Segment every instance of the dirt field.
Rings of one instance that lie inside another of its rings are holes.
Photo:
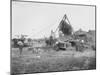
[[[14,74],[29,73],[33,73],[46,72],[50,71],[48,72],[63,71],[78,70],[84,70],[95,69],[96,67],[95,55],[95,51],[90,50],[86,50],[83,52],[78,52],[69,50],[63,51],[55,51],[51,49],[47,49],[43,50],[41,49],[39,53],[34,53],[33,51],[29,51],[26,47],[23,51],[22,55],[19,54],[19,50],[17,48],[13,48],[12,51],[12,59],[11,64],[12,68],[11,66],[12,74],[16,75]]]

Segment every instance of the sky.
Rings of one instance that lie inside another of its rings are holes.
[[[58,26],[64,15],[65,14],[66,14],[70,22],[72,27],[73,27],[74,31],[76,31],[81,28],[81,29],[86,31],[91,30],[95,30],[95,7],[91,6],[87,6],[71,5],[67,5],[55,4],[39,3],[23,2],[13,1],[12,4],[12,37],[14,37],[16,35],[22,35],[20,34],[28,35],[28,37],[35,38],[41,38],[45,36],[46,37],[50,36],[50,34],[51,30],[55,31]]]

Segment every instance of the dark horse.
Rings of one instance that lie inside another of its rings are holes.
[[[52,38],[54,37],[50,36],[50,38],[45,40],[46,45],[49,46],[53,46],[55,44],[56,40]]]

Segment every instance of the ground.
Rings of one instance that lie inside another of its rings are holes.
[[[74,50],[58,51],[53,50],[52,48],[44,49],[39,49],[41,50],[37,53],[36,53],[31,50],[29,52],[28,48],[24,48],[23,51],[22,55],[19,54],[19,52],[18,48],[12,48],[12,55],[11,66],[11,70],[12,74],[16,75],[14,74],[30,73],[48,72],[49,70],[49,72],[62,71],[80,70],[82,70],[95,69],[96,67],[95,51],[91,50],[88,49],[82,52],[77,52]]]

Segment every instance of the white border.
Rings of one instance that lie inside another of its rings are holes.
[[[10,68],[10,0],[0,0],[0,27],[1,25],[0,30],[0,74],[3,75],[9,75],[10,73],[9,74]],[[100,40],[99,41],[100,36],[100,28],[99,30],[100,26],[100,0],[35,0],[36,1],[49,2],[65,3],[80,4],[95,5],[97,6],[97,70],[80,71],[73,71],[63,72],[47,73],[39,73],[37,74],[39,75],[64,75],[68,74],[73,75],[77,74],[78,75],[88,75],[86,74],[93,75],[98,75],[100,72],[100,52],[99,48],[100,50],[99,46],[100,42],[99,44]],[[34,1],[34,0],[27,0],[30,1]],[[30,75],[32,74],[28,74],[26,75]],[[38,75],[36,74],[34,74],[34,75]]]

